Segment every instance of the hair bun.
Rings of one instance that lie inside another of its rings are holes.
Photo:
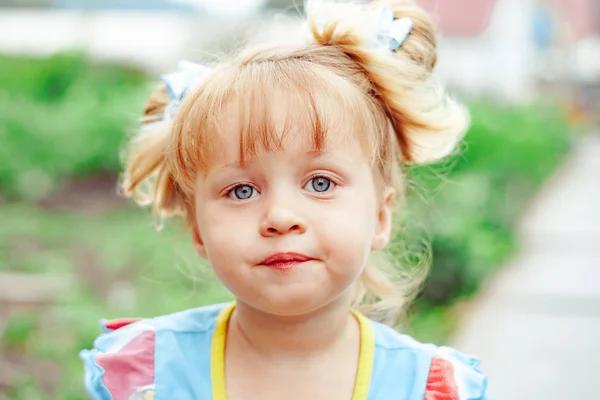
[[[307,9],[308,25],[311,29],[312,38],[315,43],[324,46],[336,46],[345,57],[353,60],[362,74],[369,82],[367,90],[376,99],[387,116],[395,133],[400,153],[405,163],[428,163],[436,161],[451,153],[466,131],[469,121],[467,109],[449,97],[441,86],[432,79],[432,72],[437,60],[435,30],[429,15],[412,0],[381,0],[366,4],[327,2],[312,0]],[[396,51],[390,51],[386,44],[372,45],[377,39],[377,13],[382,7],[390,7],[395,19],[408,18],[413,23],[410,33]]]

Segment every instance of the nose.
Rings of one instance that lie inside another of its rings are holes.
[[[301,234],[306,232],[306,222],[301,218],[292,210],[288,208],[282,208],[281,207],[274,209],[269,209],[260,225],[260,234],[265,237],[274,237],[284,235],[290,233],[294,233]]]

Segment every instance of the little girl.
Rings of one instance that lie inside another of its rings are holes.
[[[183,62],[178,72],[163,77],[163,85],[152,95],[146,109],[145,126],[133,142],[127,161],[123,187],[126,194],[143,204],[151,205],[158,219],[178,214],[186,220],[197,253],[209,262],[218,278],[235,297],[235,303],[198,308],[149,319],[109,321],[92,349],[81,353],[86,368],[85,385],[95,400],[161,400],[397,400],[487,399],[486,378],[477,368],[477,360],[446,347],[422,344],[390,328],[416,286],[405,278],[397,280],[370,259],[371,253],[382,251],[391,239],[392,205],[402,196],[400,168],[403,164],[432,162],[449,154],[464,133],[469,119],[465,110],[435,86],[431,76],[436,60],[435,34],[429,17],[410,0],[388,0],[363,4],[311,2],[307,6],[307,17],[302,44],[252,46],[233,58],[210,68]]]

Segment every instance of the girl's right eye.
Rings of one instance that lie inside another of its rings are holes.
[[[258,193],[256,189],[252,186],[245,184],[241,184],[234,187],[228,191],[227,196],[232,199],[237,200],[246,200],[255,197]]]

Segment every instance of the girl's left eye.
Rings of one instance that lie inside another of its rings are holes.
[[[306,183],[304,189],[310,192],[323,193],[333,188],[335,184],[332,180],[326,177],[322,176],[315,176]]]

